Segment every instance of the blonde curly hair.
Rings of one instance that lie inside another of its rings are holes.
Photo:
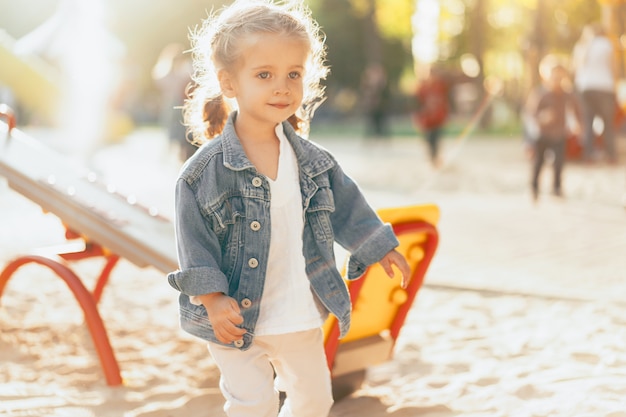
[[[231,109],[229,104],[222,95],[217,76],[219,69],[234,70],[241,57],[241,41],[251,35],[262,33],[280,34],[302,39],[310,46],[310,53],[303,81],[304,86],[303,104],[289,120],[302,135],[308,133],[308,126],[314,111],[324,99],[324,88],[321,83],[328,73],[328,68],[325,63],[326,53],[323,36],[317,23],[312,19],[310,10],[299,0],[284,1],[278,4],[270,0],[235,0],[231,5],[224,8],[219,13],[213,12],[202,22],[201,27],[190,31],[191,49],[194,69],[187,99],[183,107],[185,124],[191,134],[190,142],[200,145],[220,134],[223,129]]]

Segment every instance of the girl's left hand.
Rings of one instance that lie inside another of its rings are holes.
[[[402,288],[406,288],[408,284],[411,277],[411,270],[409,265],[405,258],[397,250],[392,250],[385,255],[379,262],[382,267],[389,277],[393,278],[395,275],[394,271],[392,267],[394,265],[399,269],[402,274],[402,280],[401,284]]]

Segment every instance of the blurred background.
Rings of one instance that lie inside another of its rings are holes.
[[[413,96],[417,82],[435,66],[450,84],[451,117],[449,130],[461,129],[476,112],[486,94],[496,92],[492,105],[481,115],[479,128],[504,132],[520,130],[520,109],[530,89],[539,82],[538,62],[548,52],[568,59],[585,25],[597,21],[603,22],[614,44],[619,64],[619,78],[624,79],[624,60],[626,5],[620,0],[311,0],[309,4],[327,37],[328,57],[332,72],[326,81],[328,100],[319,110],[315,121],[327,127],[330,121],[365,127],[368,110],[366,69],[377,67],[382,78],[381,96],[384,103],[384,117],[397,120],[388,127],[394,135],[415,134],[409,115],[414,109]],[[21,124],[51,124],[82,120],[92,129],[101,123],[109,141],[124,135],[136,126],[156,124],[163,120],[164,107],[171,107],[158,83],[155,65],[168,46],[189,47],[188,33],[213,9],[229,2],[213,0],[20,0],[0,0],[0,98],[16,109]],[[109,121],[94,119],[109,114]]]

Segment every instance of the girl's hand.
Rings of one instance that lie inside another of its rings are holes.
[[[198,297],[206,309],[216,337],[221,343],[229,344],[242,339],[242,336],[246,333],[245,329],[238,327],[243,321],[243,317],[240,313],[240,309],[236,300],[222,293],[212,293],[204,295]]]
[[[403,255],[401,255],[397,250],[392,250],[385,255],[379,262],[382,267],[389,277],[393,278],[395,274],[391,266],[394,265],[399,269],[402,274],[402,280],[401,284],[402,288],[407,288],[411,275],[411,270],[409,265]]]

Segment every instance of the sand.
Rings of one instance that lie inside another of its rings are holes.
[[[320,138],[361,186],[375,207],[434,202],[443,212],[440,224],[441,244],[396,345],[393,359],[369,370],[362,388],[333,406],[331,417],[449,417],[453,416],[486,417],[626,417],[626,217],[621,201],[624,190],[624,167],[568,165],[565,172],[565,201],[549,197],[549,170],[544,176],[544,191],[538,204],[531,204],[527,187],[528,163],[518,138],[470,138],[465,144],[449,138],[444,149],[450,159],[443,171],[432,170],[426,161],[424,144],[417,139],[395,139],[381,145],[359,139],[336,141]],[[113,272],[99,307],[125,380],[121,387],[107,387],[81,311],[62,282],[38,266],[27,266],[10,280],[0,304],[0,415],[15,416],[179,417],[224,416],[218,384],[218,372],[203,343],[179,330],[175,291],[168,286],[163,274],[151,268],[138,268],[123,259]],[[159,131],[138,131],[123,142],[105,147],[90,162],[113,182],[133,191],[141,201],[161,207],[164,213],[172,213],[171,189],[178,166]],[[62,240],[63,225],[52,214],[46,214],[0,181],[0,262]],[[85,260],[73,266],[89,287],[102,264],[100,260]]]

